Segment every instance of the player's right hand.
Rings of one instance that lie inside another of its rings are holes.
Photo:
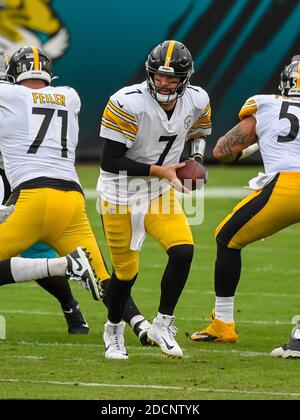
[[[150,172],[150,176],[155,176],[161,179],[164,179],[168,181],[177,191],[189,194],[189,190],[185,187],[184,186],[178,178],[176,172],[176,170],[185,166],[184,162],[180,163],[174,164],[169,164],[162,166],[155,165],[151,165]]]

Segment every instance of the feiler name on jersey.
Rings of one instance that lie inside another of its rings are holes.
[[[41,89],[31,89],[25,86],[6,83],[0,83],[0,146],[6,175],[13,190],[19,185],[34,178],[42,177],[55,178],[68,181],[74,181],[80,185],[74,166],[75,158],[75,151],[78,141],[78,116],[81,105],[79,96],[75,90],[66,86],[55,87],[47,86]]]

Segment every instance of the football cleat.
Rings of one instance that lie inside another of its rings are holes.
[[[105,322],[103,338],[105,347],[105,358],[108,359],[116,359],[114,360],[128,359],[128,354],[126,348],[125,349],[124,336],[125,322],[123,321],[117,324],[114,324],[109,321]]]
[[[209,326],[202,330],[197,331],[190,336],[191,340],[199,342],[217,342],[222,343],[231,342],[233,343],[237,341],[238,335],[237,335],[234,322],[226,323],[215,317],[214,311],[213,309],[211,319],[212,317],[212,322]]]
[[[283,345],[280,347],[276,348],[271,352],[271,356],[273,357],[292,358],[300,358],[300,325],[298,324],[293,330],[290,339],[288,343]]]
[[[287,349],[287,344],[284,344],[280,347],[278,347],[272,350],[274,351],[271,352],[271,356],[274,357],[282,357],[284,353]]]
[[[145,346],[149,344],[147,334],[148,331],[151,326],[151,324],[148,320],[144,319],[136,323],[133,329],[134,333],[136,334],[140,341],[143,346]]]
[[[173,358],[179,359],[183,357],[183,352],[182,350],[174,338],[179,330],[174,326],[175,317],[173,316],[158,314],[154,319],[147,333],[148,341],[153,345],[159,345],[164,355]]]
[[[68,333],[71,334],[87,334],[89,331],[89,327],[83,315],[80,310],[78,302],[74,299],[70,302],[70,304],[65,305],[61,305],[68,327]]]
[[[66,278],[74,280],[89,291],[90,291],[94,299],[98,301],[102,299],[102,288],[100,282],[97,277],[91,264],[91,260],[88,253],[86,249],[81,247],[77,247],[76,249],[66,256],[67,260]]]

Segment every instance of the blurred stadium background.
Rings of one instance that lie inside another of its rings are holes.
[[[211,150],[218,137],[237,121],[237,114],[245,99],[254,94],[276,92],[281,71],[294,54],[299,54],[300,28],[300,3],[296,0],[153,0],[150,5],[139,0],[115,0],[113,4],[94,0],[82,2],[70,0],[1,0],[0,5],[0,47],[13,51],[20,45],[40,42],[54,58],[54,74],[59,76],[58,84],[68,84],[77,89],[82,99],[81,126],[79,154],[79,160],[99,160],[100,144],[98,137],[100,117],[107,100],[112,93],[124,85],[142,81],[144,77],[144,62],[151,48],[164,39],[175,39],[185,43],[194,55],[195,73],[191,83],[201,85],[207,90],[211,98],[213,113],[213,133],[207,155],[211,160]],[[257,153],[249,162],[260,160]]]
[[[196,249],[191,275],[176,312],[179,333],[178,338],[187,356],[180,364],[162,357],[159,349],[141,348],[132,332],[127,328],[126,337],[131,359],[120,368],[119,362],[104,363],[101,334],[106,317],[105,307],[92,301],[86,291],[73,287],[91,327],[88,337],[68,337],[58,304],[33,283],[1,288],[0,314],[7,319],[7,339],[0,341],[0,398],[93,399],[300,399],[298,372],[293,362],[271,359],[270,351],[288,337],[291,329],[291,316],[299,312],[299,226],[293,226],[266,240],[258,242],[244,251],[242,280],[237,293],[236,316],[240,339],[236,345],[220,346],[194,343],[185,336],[207,323],[206,318],[213,304],[213,264],[215,256],[214,228],[245,193],[242,188],[262,167],[230,166],[218,165],[209,169],[209,182],[205,192],[205,219],[202,225],[193,227]],[[89,216],[105,257],[109,260],[99,217],[95,208],[95,187],[99,169],[100,143],[98,136],[100,118],[108,97],[121,86],[144,80],[144,62],[151,48],[164,39],[176,39],[185,43],[194,56],[196,70],[191,83],[203,86],[210,94],[213,111],[213,130],[206,157],[212,162],[211,151],[218,137],[238,121],[237,114],[244,101],[253,94],[277,92],[280,73],[293,55],[300,53],[300,2],[295,0],[154,0],[150,2],[135,0],[104,2],[97,0],[76,1],[72,0],[0,0],[0,48],[12,53],[24,44],[39,44],[54,58],[54,74],[60,77],[55,83],[73,86],[81,95],[79,162],[95,162],[78,168],[86,194]],[[148,238],[141,254],[141,269],[134,293],[148,319],[155,314],[159,290],[159,279],[166,260],[159,246]],[[256,154],[242,162],[260,164],[260,155]]]

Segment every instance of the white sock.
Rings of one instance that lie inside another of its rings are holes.
[[[133,327],[139,322],[144,320],[144,317],[141,315],[137,315],[133,317],[132,317],[130,321],[130,324],[131,328],[135,328]]]
[[[220,297],[216,296],[215,307],[215,317],[226,323],[229,323],[234,321],[234,314],[233,316],[234,310],[234,296],[232,297]]]
[[[50,277],[61,276],[65,276],[66,271],[67,267],[67,261],[66,257],[63,257],[59,258],[54,258],[48,259],[48,265],[49,273]]]
[[[17,282],[23,282],[35,280],[44,278],[49,276],[48,270],[47,259],[43,258],[44,259],[28,259],[17,257],[13,257],[10,262],[11,270],[12,275],[16,283]]]

